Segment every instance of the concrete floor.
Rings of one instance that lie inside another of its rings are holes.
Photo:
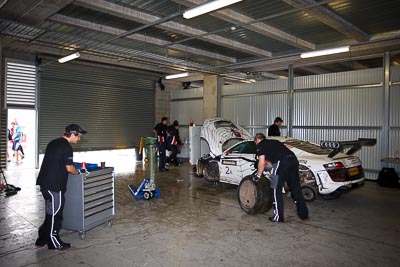
[[[87,232],[83,241],[77,233],[64,230],[61,235],[64,240],[73,244],[72,248],[64,252],[50,251],[46,248],[35,248],[34,243],[37,236],[37,229],[43,218],[43,201],[40,193],[35,184],[36,171],[19,170],[6,172],[9,182],[23,188],[18,194],[7,198],[1,195],[0,216],[0,266],[167,266],[279,266],[283,265],[290,266],[400,266],[400,190],[379,187],[375,182],[367,182],[363,187],[355,189],[335,200],[324,200],[319,198],[314,202],[308,204],[311,221],[301,222],[295,214],[294,206],[289,199],[285,199],[286,223],[276,224],[269,222],[267,218],[272,212],[262,215],[251,216],[246,214],[239,208],[236,196],[237,190],[236,186],[220,184],[211,184],[204,180],[191,176],[191,166],[187,163],[178,168],[171,167],[168,173],[156,173],[156,181],[162,197],[148,201],[132,199],[127,187],[131,183],[138,185],[143,178],[148,176],[148,171],[138,163],[133,173],[116,173],[116,216],[112,226],[101,225]]]

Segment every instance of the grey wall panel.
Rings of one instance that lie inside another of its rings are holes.
[[[154,81],[144,80],[133,72],[129,71],[114,70],[106,68],[90,66],[77,63],[50,65],[42,69],[40,73],[40,80],[39,139],[40,153],[43,153],[48,142],[52,139],[62,135],[64,127],[71,123],[77,123],[86,128],[89,132],[74,149],[79,150],[84,150],[138,146],[140,137],[151,135],[154,124]]]
[[[396,66],[392,66],[391,68],[390,66],[390,80],[395,82],[399,82],[400,80],[400,67]]]
[[[192,119],[194,124],[202,125],[203,123],[203,100],[201,99],[193,99],[195,100],[190,100],[172,101],[171,104],[171,113],[170,117],[171,121],[176,120],[178,120],[180,124],[187,125],[188,125],[191,119]]]
[[[395,85],[390,87],[390,126],[395,127],[400,127],[400,85]]]
[[[374,69],[370,69],[353,71],[334,73],[315,75],[306,76],[298,77],[294,78],[294,89],[311,88],[316,88],[331,87],[340,86],[359,85],[374,84],[382,82],[382,75],[383,71],[382,68],[376,68]]]
[[[273,95],[268,95],[252,96],[252,110],[253,116],[252,125],[263,125],[267,126],[271,125],[276,117],[281,117],[285,120],[287,117],[287,110],[288,112],[287,103],[287,94],[271,94]]]
[[[222,87],[221,95],[224,96],[232,95],[251,94],[257,93],[272,92],[276,91],[285,90],[287,89],[287,79],[280,79],[276,80],[272,80],[260,81],[255,83],[247,84],[238,84],[226,85]]]
[[[294,125],[313,126],[380,126],[382,117],[382,87],[371,87],[369,88],[352,88],[344,89],[312,90],[303,91],[299,90],[295,91],[294,102]]]
[[[181,100],[191,98],[202,98],[203,96],[203,88],[194,88],[196,89],[184,90],[175,90],[171,92],[171,100]]]
[[[245,97],[231,98],[225,97],[221,99],[221,117],[226,118],[224,119],[230,120],[240,125],[246,126],[247,125],[251,125],[252,119],[252,97],[249,96]]]
[[[397,129],[391,129],[389,133],[389,156],[392,157],[396,157],[396,153],[400,153],[400,128],[395,128]],[[389,167],[395,168],[398,173],[400,173],[400,164],[389,164]]]

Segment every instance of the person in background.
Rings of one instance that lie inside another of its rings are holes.
[[[21,159],[25,158],[24,157],[23,149],[21,143],[23,136],[22,127],[19,125],[18,124],[16,120],[15,121],[11,123],[12,127],[11,131],[13,135],[12,137],[13,141],[13,144],[12,149],[14,152],[14,156],[16,161],[19,161],[19,157],[21,153]]]
[[[270,162],[272,164],[272,168],[270,178],[274,211],[274,216],[268,218],[273,222],[284,222],[284,207],[282,190],[285,182],[286,181],[290,189],[292,198],[297,207],[297,213],[301,220],[306,220],[309,218],[308,209],[304,200],[300,185],[300,180],[298,168],[299,164],[298,160],[294,153],[278,140],[266,139],[265,135],[261,133],[257,133],[254,139],[257,147],[257,154],[258,160],[257,171],[253,178],[256,183],[259,180],[263,173],[266,161]]]
[[[153,133],[157,135],[157,146],[159,157],[159,165],[158,167],[160,172],[164,172],[169,170],[165,168],[166,160],[166,156],[167,142],[166,144],[168,119],[167,117],[161,117],[161,122],[156,125],[153,130]]]
[[[179,134],[179,123],[176,119],[171,126],[170,125],[167,129],[168,134],[169,132],[169,136],[167,138],[167,144],[168,148],[171,152],[171,155],[167,158],[167,162],[170,163],[174,164],[176,166],[180,166],[181,164],[178,158],[177,159],[177,155],[179,152],[179,145],[182,145]]]
[[[282,118],[278,117],[276,117],[273,124],[268,128],[268,136],[279,136],[281,135],[279,127],[280,127],[283,122]]]
[[[47,245],[49,250],[64,250],[70,248],[72,244],[61,241],[59,234],[62,226],[63,214],[65,199],[64,195],[67,189],[68,173],[76,175],[81,173],[73,166],[73,149],[71,145],[79,142],[82,133],[86,135],[87,131],[83,130],[78,124],[69,124],[65,129],[63,137],[56,138],[49,143],[46,148],[43,160],[38,176],[36,184],[40,186],[41,192],[45,201],[45,210],[46,214],[45,219],[38,231],[38,237],[35,243],[36,246],[41,247]]]

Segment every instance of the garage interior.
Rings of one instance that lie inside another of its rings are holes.
[[[397,17],[400,5],[398,0],[372,1],[350,0],[245,0],[190,19],[183,18],[187,10],[211,1],[196,0],[0,0],[0,67],[1,79],[0,162],[9,183],[20,186],[22,190],[12,197],[1,195],[0,216],[1,237],[0,252],[0,266],[244,266],[275,266],[283,264],[291,266],[398,266],[400,262],[400,219],[398,189],[381,187],[375,181],[383,167],[389,167],[400,173],[400,164],[381,162],[385,158],[398,158],[400,147],[400,21]],[[273,224],[267,220],[273,211],[252,216],[241,211],[237,199],[237,186],[220,183],[210,183],[193,175],[191,164],[186,159],[181,167],[171,167],[168,173],[154,173],[161,196],[147,201],[134,199],[128,190],[128,184],[137,184],[150,175],[149,166],[136,159],[134,152],[127,157],[122,151],[138,151],[141,137],[153,136],[152,129],[162,116],[180,121],[181,139],[189,138],[189,124],[201,125],[206,118],[222,117],[243,126],[252,134],[266,131],[276,116],[283,117],[282,135],[318,143],[322,140],[355,140],[359,138],[376,138],[378,143],[373,147],[363,149],[356,154],[362,161],[366,179],[364,186],[356,188],[334,200],[319,198],[309,204],[310,221],[301,221],[290,198],[284,198],[287,221],[283,224]],[[44,201],[35,183],[42,156],[49,141],[62,135],[65,125],[77,123],[90,132],[74,149],[77,159],[113,164],[115,168],[115,217],[111,225],[104,224],[87,231],[83,240],[75,231],[63,230],[62,237],[74,245],[67,252],[55,252],[33,246],[44,215]],[[36,115],[36,141],[34,167],[28,168],[7,159],[7,129],[9,125],[8,113],[10,109],[32,110]],[[345,52],[307,57],[308,52],[324,52],[333,48],[344,48]],[[80,57],[61,64],[58,59],[76,53]],[[165,76],[186,72],[186,77],[171,79]],[[83,156],[88,151],[101,157]]]

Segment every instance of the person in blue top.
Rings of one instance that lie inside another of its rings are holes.
[[[21,151],[21,156],[22,160],[24,157],[23,150],[21,145],[22,137],[23,139],[23,134],[22,127],[15,121],[11,123],[11,124],[14,130],[12,140],[13,138],[13,144],[12,149],[14,152],[14,156],[16,161],[19,161],[19,151]]]

